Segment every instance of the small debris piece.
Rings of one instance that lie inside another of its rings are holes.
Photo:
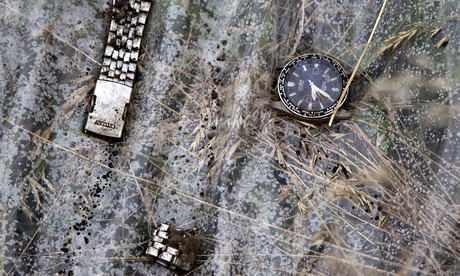
[[[174,270],[178,269],[186,271],[190,271],[192,268],[196,259],[201,243],[198,238],[187,232],[169,226],[168,224],[162,223],[159,229],[153,231],[153,237],[146,251],[146,254],[152,256],[157,262],[166,267]]]

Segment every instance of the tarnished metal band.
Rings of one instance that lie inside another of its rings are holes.
[[[143,32],[151,5],[151,1],[145,0],[113,0],[113,9],[108,38],[99,78],[94,93],[93,105],[89,114],[85,129],[87,131],[114,138],[121,138],[125,122],[124,117],[126,110],[126,106],[129,102],[132,92]]]

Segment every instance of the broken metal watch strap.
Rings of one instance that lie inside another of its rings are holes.
[[[131,97],[137,65],[143,32],[152,2],[148,0],[113,0],[113,8],[110,29],[99,78],[97,81],[92,100],[91,109],[86,122],[85,131],[113,138],[121,138],[125,124],[124,117],[126,113],[127,106]]]
[[[162,223],[159,228],[154,230],[152,239],[146,251],[146,254],[152,257],[160,264],[171,269],[178,269],[186,271],[190,271],[193,267],[199,250],[201,245],[201,241],[193,235],[187,232],[169,226],[168,224]]]

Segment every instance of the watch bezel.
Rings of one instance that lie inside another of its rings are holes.
[[[341,64],[335,59],[327,55],[314,53],[307,54],[301,55],[291,60],[284,66],[279,75],[277,84],[278,92],[281,101],[286,108],[295,115],[305,119],[318,120],[326,118],[332,114],[334,110],[338,103],[338,101],[334,102],[334,104],[323,109],[318,111],[311,111],[300,108],[293,103],[289,98],[286,93],[286,77],[289,72],[294,66],[303,61],[306,60],[316,59],[325,61],[332,65],[334,69],[338,71],[341,77],[342,81],[342,93],[348,81],[348,76]],[[347,93],[338,107],[342,106],[345,101],[348,94],[348,90]]]

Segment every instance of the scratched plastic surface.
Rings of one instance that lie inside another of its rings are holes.
[[[353,0],[333,1],[270,1],[266,0],[216,1],[155,1],[144,36],[137,83],[128,116],[127,131],[123,142],[111,143],[82,133],[89,96],[97,78],[109,24],[111,1],[34,1],[0,0],[0,227],[0,270],[7,275],[103,275],[162,275],[170,272],[149,259],[144,253],[153,228],[163,221],[182,229],[195,229],[203,244],[192,275],[277,275],[294,274],[335,275],[435,275],[460,273],[459,105],[460,61],[458,1],[389,1],[351,90],[346,108],[353,114],[352,118],[329,127],[315,128],[272,111],[268,104],[277,98],[273,83],[276,78],[276,68],[299,53],[319,52],[335,56],[351,71],[355,66],[379,12],[382,1]]]

